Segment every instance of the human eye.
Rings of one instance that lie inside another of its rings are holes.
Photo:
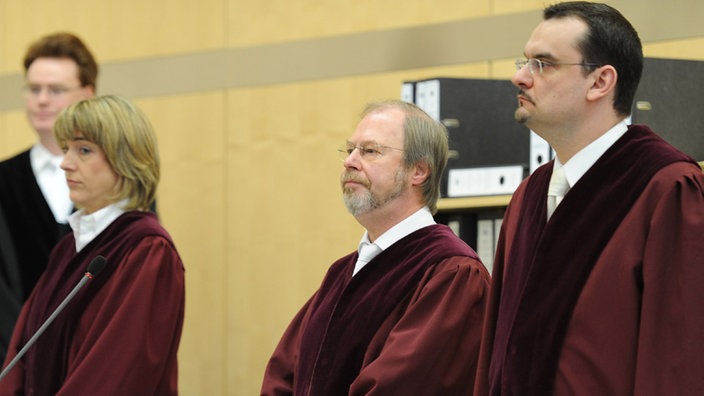
[[[543,60],[537,59],[537,63],[538,61],[541,65],[541,68],[550,68],[555,66],[555,63],[545,60]]]
[[[68,89],[64,87],[60,86],[51,86],[47,88],[50,94],[51,95],[56,96],[60,96],[68,92]]]
[[[88,146],[79,146],[78,149],[79,154],[83,156],[90,154],[93,152],[92,148]]]
[[[28,84],[30,85],[25,86],[25,92],[26,92],[32,95],[37,96],[41,93],[42,87],[38,85]]]
[[[371,158],[375,158],[381,155],[380,147],[376,146],[364,146],[360,148],[363,155],[364,156]]]

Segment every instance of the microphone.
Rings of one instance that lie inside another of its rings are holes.
[[[87,271],[81,279],[66,297],[23,347],[0,374],[0,382],[24,355],[27,351],[36,341],[39,337],[53,321],[57,316],[74,296],[84,285],[89,280],[94,278],[98,273],[102,271],[106,264],[106,260],[103,256],[98,255],[88,265]]]

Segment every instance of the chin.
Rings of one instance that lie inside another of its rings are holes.
[[[522,124],[526,124],[529,120],[530,119],[530,115],[526,110],[521,107],[519,107],[515,112],[514,117],[517,122]]]

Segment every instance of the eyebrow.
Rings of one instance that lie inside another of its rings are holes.
[[[66,87],[66,85],[62,83],[52,83],[46,84],[31,82],[27,82],[26,81],[25,86],[29,87],[38,88],[48,87],[49,88],[62,88]]]
[[[359,146],[372,145],[376,145],[383,146],[382,144],[374,140],[366,140],[364,141],[363,141],[358,144]],[[346,143],[349,145],[355,146],[356,145],[352,142],[348,140],[346,140]]]
[[[527,59],[531,58],[540,59],[544,59],[550,61],[555,61],[557,58],[551,54],[549,53],[537,53],[530,57],[525,54],[524,55]]]

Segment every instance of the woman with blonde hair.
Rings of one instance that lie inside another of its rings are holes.
[[[172,240],[149,208],[153,203],[160,174],[156,138],[149,121],[141,111],[127,100],[117,96],[100,96],[77,102],[64,110],[55,123],[54,133],[64,153],[62,168],[65,172],[71,199],[78,209],[69,219],[73,232],[62,239],[52,251],[47,268],[22,310],[13,334],[6,360],[10,362],[84,275],[90,263],[98,256],[105,257],[106,267],[79,291],[0,383],[0,394],[75,395],[177,395],[177,353],[184,317],[184,267]]]

